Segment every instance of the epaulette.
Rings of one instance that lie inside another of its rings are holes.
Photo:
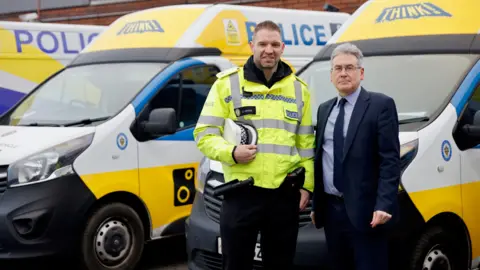
[[[304,81],[299,77],[295,75],[295,79],[302,83],[303,85],[307,87],[308,86],[306,82]]]
[[[240,67],[233,67],[223,71],[216,74],[217,78],[221,78],[229,75],[235,73],[233,72],[238,72],[240,69]]]

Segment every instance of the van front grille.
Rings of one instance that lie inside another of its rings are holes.
[[[221,254],[205,251],[199,250],[195,250],[193,254],[195,264],[202,269],[209,270],[222,270],[223,268],[223,258]],[[251,270],[262,270],[263,266],[262,262],[258,261],[253,261],[253,269]]]
[[[8,166],[0,165],[0,194],[4,193],[7,188],[7,172]]]

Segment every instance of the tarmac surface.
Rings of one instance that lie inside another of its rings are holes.
[[[145,246],[144,253],[137,270],[187,270],[187,257],[185,245],[185,240],[184,236],[160,240],[149,243]],[[0,261],[0,270],[49,270],[53,269],[72,270],[77,269],[75,265],[58,259],[48,258],[42,259],[4,262],[6,261]]]

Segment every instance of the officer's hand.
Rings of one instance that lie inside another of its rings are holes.
[[[239,163],[247,163],[254,159],[255,158],[256,150],[256,145],[240,145],[236,147],[234,154],[235,160]]]
[[[315,225],[315,215],[314,211],[311,211],[310,216],[311,219],[313,224]]]
[[[306,190],[300,189],[301,196],[300,201],[300,207],[299,205],[300,211],[303,211],[308,204],[310,195],[309,194]]]

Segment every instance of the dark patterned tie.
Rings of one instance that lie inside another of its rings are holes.
[[[334,139],[334,185],[339,192],[343,192],[343,181],[344,181],[342,173],[342,164],[344,144],[343,127],[344,129],[344,105],[346,100],[343,98],[339,100],[339,112],[335,123],[333,141]]]

